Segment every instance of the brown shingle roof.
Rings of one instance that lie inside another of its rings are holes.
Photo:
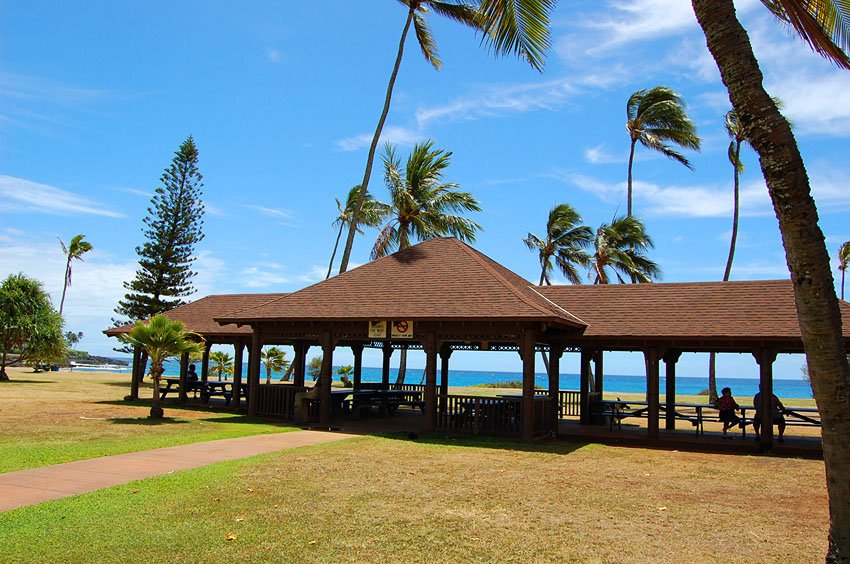
[[[251,328],[246,326],[240,327],[234,324],[220,325],[213,319],[227,312],[261,305],[287,294],[273,293],[271,294],[241,294],[211,295],[173,309],[164,314],[170,319],[183,322],[187,330],[209,337],[251,336]],[[109,329],[103,332],[109,336],[116,336],[130,331],[134,325],[129,324],[123,326]]]
[[[438,238],[427,241],[293,293],[276,298],[261,306],[250,307],[217,317],[219,321],[231,323],[236,322],[283,320],[341,320],[408,319],[414,320],[461,319],[548,321],[574,327],[583,327],[581,321],[542,296],[532,284],[455,238]]]
[[[584,337],[618,338],[741,339],[800,339],[800,331],[795,309],[793,290],[790,280],[759,281],[593,285],[579,286],[552,286],[540,288],[541,293],[582,319],[588,324]],[[850,304],[841,301],[842,317],[850,322]],[[844,324],[845,335],[850,336],[850,323]]]

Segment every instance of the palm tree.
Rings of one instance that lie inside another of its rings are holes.
[[[336,203],[339,210],[339,214],[333,223],[334,226],[338,225],[339,229],[330,261],[326,279],[330,277],[333,264],[343,230],[350,222],[354,214],[354,210],[360,190],[360,186],[358,185],[350,189],[346,202],[345,208],[337,198]],[[367,193],[364,198],[364,201],[359,214],[356,229],[358,233],[363,233],[361,227],[376,227],[386,215],[389,211],[389,206],[385,203],[374,200],[371,194]]]
[[[841,272],[841,299],[844,300],[844,292],[845,274],[849,263],[850,265],[850,241],[846,241],[841,247],[838,254],[839,258],[839,269]]]
[[[441,236],[450,235],[468,242],[474,241],[480,226],[473,221],[450,212],[480,211],[480,204],[470,193],[457,191],[458,184],[441,184],[443,173],[450,163],[452,153],[434,148],[431,140],[415,145],[403,168],[393,146],[386,144],[383,161],[385,183],[390,195],[389,221],[382,229],[373,247],[371,255],[372,259],[380,258],[395,249],[405,249],[411,246],[411,239],[426,240]],[[406,371],[407,349],[401,348],[397,383],[403,383]]]
[[[595,251],[591,257],[592,273],[594,277],[594,284],[609,284],[608,269],[613,270],[620,283],[625,283],[624,276],[638,282],[650,282],[661,275],[661,271],[657,264],[646,257],[644,252],[654,247],[652,240],[646,233],[643,223],[637,217],[617,217],[609,224],[602,224],[598,229],[593,242]]]
[[[159,314],[152,317],[148,323],[138,321],[130,332],[118,338],[132,346],[139,346],[146,351],[151,362],[150,372],[153,383],[153,397],[149,417],[153,419],[159,419],[163,417],[163,410],[160,404],[160,381],[163,371],[163,363],[167,358],[181,355],[185,353],[198,353],[204,351],[204,340],[200,335],[186,331],[184,325],[178,321],[172,321],[163,315]]]
[[[415,145],[402,171],[401,161],[392,145],[386,144],[383,161],[385,183],[390,195],[389,221],[382,229],[374,245],[371,255],[372,259],[381,258],[396,249],[400,250],[410,247],[412,238],[420,241],[448,235],[470,242],[475,241],[476,233],[482,227],[473,221],[450,212],[472,211],[477,212],[481,210],[479,203],[469,192],[457,191],[458,185],[453,183],[441,183],[443,173],[450,164],[452,152],[433,148],[434,142],[429,140]]]
[[[266,385],[271,383],[271,376],[273,372],[281,372],[287,369],[289,365],[289,361],[286,360],[286,352],[277,347],[270,347],[261,353],[261,361],[265,364],[267,375]]]
[[[778,220],[794,290],[798,317],[814,395],[823,421],[822,434],[831,523],[826,560],[830,562],[847,561],[850,550],[850,481],[837,478],[850,475],[850,447],[846,439],[850,434],[850,397],[846,392],[850,383],[850,367],[842,334],[842,322],[823,233],[817,222],[817,211],[802,157],[790,126],[764,88],[761,70],[752,50],[747,33],[737,18],[733,0],[691,0],[694,10],[748,141],[757,153]],[[844,69],[850,69],[850,8],[846,0],[761,0],[780,20],[789,24],[812,48]]]
[[[229,354],[221,351],[217,351],[210,354],[210,360],[213,364],[212,371],[218,375],[218,379],[224,379],[228,375],[233,373],[234,366],[233,361],[234,363],[233,357]]]
[[[643,89],[632,94],[627,102],[627,117],[626,128],[630,137],[630,153],[628,165],[627,196],[627,215],[632,216],[632,172],[636,144],[639,143],[649,149],[659,152],[691,169],[691,164],[683,155],[672,148],[669,143],[682,147],[696,150],[700,150],[700,139],[696,133],[696,127],[686,114],[683,100],[679,94],[664,86],[657,86],[649,90]]]
[[[551,285],[550,274],[553,269],[552,259],[555,258],[559,268],[569,281],[574,284],[581,284],[576,266],[588,266],[590,262],[590,256],[583,250],[589,247],[593,238],[592,230],[584,225],[580,225],[581,217],[570,204],[560,204],[550,210],[546,228],[546,235],[543,239],[531,233],[523,240],[529,250],[538,251],[540,263],[542,267],[539,285]]]
[[[84,234],[78,234],[72,238],[67,248],[61,238],[59,240],[63,253],[67,256],[63,290],[62,296],[60,302],[59,314],[62,315],[67,288],[71,285],[72,273],[72,259],[76,259],[82,261],[82,255],[92,250],[93,248],[90,242],[84,241]]]
[[[444,1],[430,0],[398,0],[409,9],[398,46],[395,62],[386,91],[384,104],[376,129],[369,147],[361,190],[354,208],[353,218],[359,217],[368,188],[375,154],[382,130],[388,114],[395,83],[403,56],[406,38],[411,25],[413,24],[418,43],[425,59],[437,70],[441,66],[436,45],[425,16],[429,9],[440,15],[482,32],[482,42],[490,46],[497,55],[515,54],[523,58],[536,70],[542,71],[544,54],[549,45],[549,15],[557,0],[476,0],[472,3],[455,0]],[[346,272],[356,232],[357,221],[350,223],[339,272]]]
[[[344,387],[352,387],[351,376],[354,370],[354,367],[350,365],[340,366],[336,373],[340,375],[340,380]]]

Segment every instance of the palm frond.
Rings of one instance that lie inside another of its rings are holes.
[[[481,41],[490,46],[494,52],[501,55],[512,53],[524,58],[535,70],[542,71],[546,52],[550,45],[549,27],[550,15],[556,4],[556,0],[481,0],[480,6],[485,34]]]
[[[414,28],[418,43],[421,51],[426,60],[437,70],[441,69],[442,64],[439,58],[439,52],[427,21],[421,14],[417,13],[413,19]]]
[[[850,49],[850,1],[846,0],[761,0],[764,5],[779,19],[789,24],[814,51],[843,68],[850,69],[850,58],[847,53]]]

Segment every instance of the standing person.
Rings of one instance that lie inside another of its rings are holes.
[[[728,439],[727,433],[728,429],[732,428],[740,423],[740,417],[737,416],[736,412],[739,408],[739,406],[732,396],[730,387],[726,387],[721,390],[721,395],[715,403],[715,407],[719,410],[719,418],[723,425],[723,438]]]
[[[771,422],[778,425],[779,434],[778,439],[779,442],[785,442],[783,437],[786,426],[786,422],[783,415],[784,406],[774,393],[772,394],[771,405]],[[756,441],[759,438],[761,425],[761,385],[759,391],[753,398],[753,404],[755,411],[753,423]]]

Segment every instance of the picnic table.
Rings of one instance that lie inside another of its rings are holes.
[[[697,435],[704,435],[704,421],[719,421],[719,413],[714,405],[710,404],[688,403],[659,403],[659,413],[672,413],[676,419],[688,421],[694,426]],[[618,400],[606,400],[599,402],[602,413],[609,416],[609,430],[613,430],[614,421],[621,430],[621,420],[628,417],[647,417],[649,402]],[[819,412],[816,408],[798,407],[785,407],[783,411],[787,425],[820,426]],[[751,406],[740,406],[742,436],[746,437],[746,424],[752,424],[753,418],[746,418],[747,411],[756,409]]]
[[[197,398],[198,393],[204,403],[207,403],[212,396],[219,396],[224,398],[226,405],[229,405],[232,394],[232,382],[221,380],[188,380],[186,393],[193,392]],[[161,391],[160,399],[165,399],[169,393],[175,393],[179,392],[180,386],[180,379],[173,377],[163,379],[166,385]]]
[[[413,407],[419,407],[424,414],[424,404],[421,391],[403,390],[369,390],[337,389],[330,392],[332,409],[332,413],[349,413],[353,411],[358,415],[365,410],[369,410],[373,407],[377,407],[379,414],[394,414],[401,405],[407,405]]]

